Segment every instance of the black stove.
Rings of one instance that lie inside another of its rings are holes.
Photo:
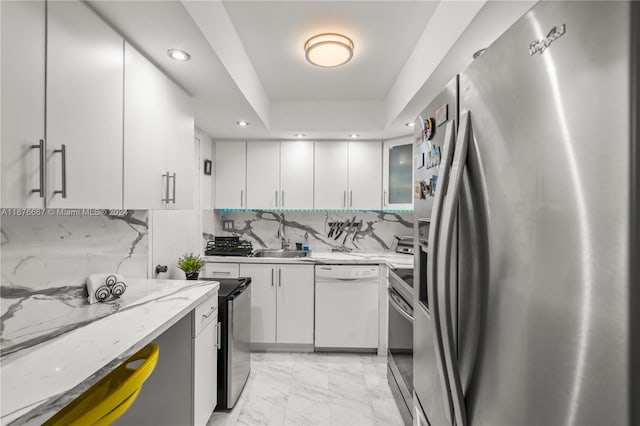
[[[249,256],[252,252],[252,246],[251,242],[242,240],[242,241],[237,237],[214,237],[214,241],[208,241],[206,246],[205,255],[210,256]]]

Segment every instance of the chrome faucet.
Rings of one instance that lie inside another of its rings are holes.
[[[290,247],[290,243],[288,239],[285,238],[285,233],[284,224],[281,222],[278,229],[277,236],[281,243],[281,249],[284,250],[288,249]]]

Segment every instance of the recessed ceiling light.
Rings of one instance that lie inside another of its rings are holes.
[[[179,49],[169,49],[167,52],[168,56],[173,59],[179,61],[185,62],[189,60],[190,58],[190,54],[183,50]]]
[[[296,133],[294,136],[297,138],[302,138],[306,136],[305,134],[301,133]]]
[[[349,138],[355,139],[359,137],[359,134],[351,133],[353,134],[349,134]]]
[[[407,123],[406,121],[405,126],[410,127],[414,127],[414,124],[416,124],[412,121],[408,122]]]
[[[241,121],[236,121],[236,124],[240,127],[245,127],[249,126],[250,123],[246,121],[240,120]]]
[[[304,45],[305,55],[306,59],[313,65],[330,68],[342,65],[350,61],[353,55],[354,42],[351,39],[343,35],[335,33],[322,33],[314,36],[307,40]]]

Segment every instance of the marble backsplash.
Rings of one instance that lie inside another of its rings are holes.
[[[33,347],[52,338],[86,325],[86,322],[70,323],[69,320],[78,307],[87,307],[85,281],[87,276],[94,273],[120,273],[127,278],[147,278],[148,260],[148,211],[128,211],[122,216],[107,215],[85,216],[48,216],[38,217],[16,216],[3,216],[0,226],[1,242],[0,249],[2,279],[0,289],[0,358],[14,351]],[[105,305],[104,310],[112,309],[114,305]]]
[[[348,248],[358,251],[371,251],[376,252],[389,250],[395,248],[394,235],[404,236],[413,234],[413,213],[361,212],[277,212],[256,210],[258,211],[236,212],[208,211],[204,216],[203,235],[205,242],[216,236],[237,236],[241,239],[251,241],[254,249],[261,248],[280,248],[281,242],[278,238],[278,230],[284,231],[285,238],[289,240],[293,249],[296,243],[302,243],[306,232],[309,237],[309,246],[312,251],[329,251],[333,248]],[[223,229],[223,221],[233,220],[233,228],[229,230]]]
[[[120,216],[108,215],[86,216],[46,216],[42,217],[8,216],[3,217],[0,226],[1,242],[2,290],[4,298],[9,287],[27,287],[33,290],[48,290],[63,286],[74,287],[83,285],[88,274],[97,273],[120,273],[126,277],[147,278],[148,244],[148,211],[128,211],[126,215]]]

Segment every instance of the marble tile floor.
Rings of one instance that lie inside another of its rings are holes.
[[[386,358],[373,355],[321,353],[254,353],[251,360],[252,370],[247,384],[234,409],[228,412],[214,412],[207,426],[257,425],[304,426],[404,426],[401,417],[387,382]]]

